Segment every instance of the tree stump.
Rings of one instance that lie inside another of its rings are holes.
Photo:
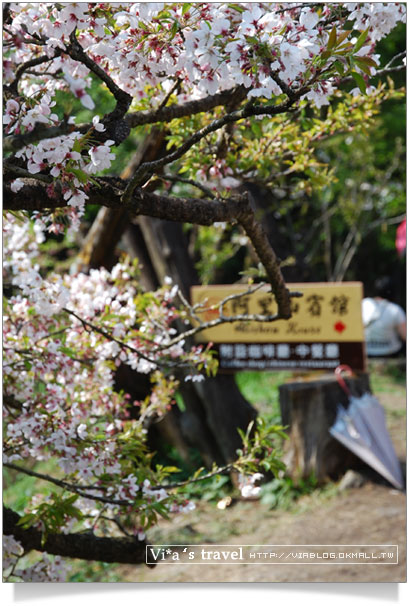
[[[320,483],[337,478],[348,469],[357,468],[362,464],[358,457],[333,438],[329,431],[336,418],[338,405],[341,404],[344,408],[348,408],[348,397],[336,380],[334,375],[316,380],[295,382],[284,384],[279,387],[282,424],[286,426],[289,439],[285,443],[285,461],[288,472],[294,479],[307,478],[313,473]],[[351,394],[359,396],[370,390],[368,373],[361,373],[355,377],[344,379]]]

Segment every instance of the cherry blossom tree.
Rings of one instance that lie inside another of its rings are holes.
[[[321,187],[330,175],[312,154],[312,144],[339,129],[351,129],[373,119],[373,109],[391,94],[382,81],[386,74],[402,68],[401,57],[392,57],[388,65],[380,65],[376,44],[406,17],[401,3],[37,3],[4,3],[3,8],[4,52],[4,278],[7,296],[4,306],[4,368],[5,466],[14,473],[34,476],[45,487],[28,502],[23,516],[7,507],[4,511],[6,579],[29,581],[64,580],[64,557],[131,563],[145,562],[145,533],[159,518],[194,507],[184,496],[185,482],[173,482],[174,469],[152,464],[146,429],[171,407],[180,382],[199,381],[217,371],[210,347],[193,346],[189,338],[212,323],[198,323],[198,312],[169,278],[154,292],[144,292],[139,283],[139,264],[124,258],[112,268],[64,274],[46,271],[41,265],[41,247],[48,234],[78,233],[88,204],[162,219],[205,226],[239,225],[251,242],[278,305],[277,314],[251,318],[271,322],[291,317],[291,294],[286,287],[275,252],[255,212],[251,197],[240,189],[241,182],[258,174],[271,184],[287,173],[303,174],[296,187]],[[270,440],[280,429],[257,420],[242,434],[243,446],[235,462],[195,474],[189,481],[201,481],[212,474],[238,470],[245,494],[256,494],[261,470],[277,471],[282,465]],[[128,178],[118,177],[112,169],[125,143],[145,134],[155,125],[165,127],[166,152],[154,159],[141,161]],[[115,388],[115,372],[121,363],[151,376],[152,391],[144,400],[136,401]],[[21,556],[33,549],[43,552],[43,557],[30,567],[18,568]],[[50,461],[53,473],[34,471],[32,461]],[[212,325],[251,317],[227,317],[222,306]]]

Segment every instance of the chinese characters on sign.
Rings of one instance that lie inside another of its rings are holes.
[[[321,317],[324,303],[322,303],[325,297],[317,294],[312,294],[305,299],[306,310],[305,310],[308,315],[312,317]],[[328,302],[332,314],[340,316],[348,314],[350,297],[343,295],[338,296],[333,296]],[[231,300],[229,304],[232,315],[247,314],[253,313],[250,309],[250,303],[251,295],[246,294],[238,298]],[[275,302],[272,296],[268,295],[263,296],[253,293],[256,297],[256,301],[259,308],[259,313],[263,315],[270,315],[275,313]],[[293,300],[292,308],[293,314],[297,313],[300,309],[301,303]]]
[[[301,292],[303,296],[292,300],[292,319],[272,322],[240,321],[220,325],[203,331],[197,339],[202,342],[212,342],[219,355],[221,370],[233,371],[243,369],[265,370],[272,369],[333,369],[340,364],[348,364],[356,370],[364,370],[364,339],[361,313],[362,283],[309,283],[288,285],[290,290]],[[224,315],[229,316],[252,315],[274,315],[277,309],[275,300],[266,287],[254,292],[247,292],[247,285],[192,287],[192,304],[205,301],[202,319],[206,322],[219,317],[219,302],[228,297],[237,296],[228,300],[224,306]]]
[[[334,368],[339,365],[340,348],[338,343],[302,343],[292,344],[286,343],[272,344],[264,343],[260,344],[236,343],[232,344],[220,344],[215,346],[219,354],[221,368],[230,369],[248,368],[258,370],[290,368],[299,368],[303,367],[309,369]]]

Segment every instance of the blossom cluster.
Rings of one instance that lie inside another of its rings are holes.
[[[22,568],[18,568],[18,563],[20,559],[24,554],[24,550],[20,542],[15,540],[12,535],[3,535],[3,567],[5,581],[10,577],[18,579],[22,582],[65,582],[71,567],[68,563],[59,556],[53,558],[43,553],[40,559],[33,564]]]
[[[353,72],[366,79],[375,72],[380,57],[375,53],[375,43],[390,32],[398,22],[405,20],[405,9],[402,3],[326,3],[312,6],[275,3],[62,3],[11,3],[5,34],[4,72],[6,85],[15,86],[18,92],[6,101],[4,120],[6,135],[16,135],[32,131],[37,125],[57,126],[60,122],[55,111],[56,93],[63,90],[78,99],[85,108],[93,110],[95,102],[88,91],[92,83],[89,67],[72,52],[73,35],[83,51],[113,83],[133,97],[136,109],[148,102],[162,103],[179,82],[174,98],[176,103],[197,99],[242,85],[248,89],[248,98],[282,99],[287,91],[305,91],[299,96],[319,107],[328,104],[343,74]],[[87,184],[89,177],[110,167],[114,156],[110,138],[102,144],[93,141],[92,133],[83,138],[74,126],[71,134],[30,145],[20,150],[16,157],[24,161],[30,174],[37,175],[45,171],[53,178],[48,191],[48,196],[55,197],[55,183],[59,182],[69,208],[65,213],[70,220],[78,221],[87,200]],[[220,188],[230,189],[238,183],[226,168],[215,165],[216,174],[207,174],[212,182],[221,180]],[[15,73],[24,63],[38,61],[35,71],[23,70],[16,79]],[[95,116],[92,131],[105,130]],[[11,187],[16,191],[23,185],[18,178]],[[366,34],[362,43],[356,46],[361,32]],[[352,31],[344,29],[347,22],[352,24]],[[358,61],[351,61],[354,50]]]
[[[126,261],[117,264],[112,270],[93,270],[88,274],[43,276],[38,263],[38,244],[43,238],[39,229],[13,215],[6,215],[4,223],[4,281],[12,293],[5,304],[3,328],[4,372],[4,463],[23,465],[27,460],[53,461],[69,492],[74,491],[76,509],[65,509],[63,533],[79,527],[98,529],[98,523],[93,521],[104,507],[107,516],[128,515],[130,532],[142,539],[146,528],[152,524],[160,503],[164,512],[186,510],[188,504],[178,496],[155,487],[165,479],[151,468],[146,442],[147,430],[152,420],[170,410],[178,383],[173,374],[180,368],[188,367],[189,377],[194,377],[211,363],[210,354],[199,347],[186,351],[184,340],[175,339],[175,330],[172,325],[179,313],[173,303],[177,290],[170,280],[155,293],[141,293],[134,278],[136,268]],[[153,388],[143,401],[132,401],[129,395],[115,391],[115,372],[120,364],[128,365],[140,372],[152,374]],[[38,494],[28,504],[26,512],[32,524],[45,532],[53,523],[47,511],[56,505],[50,495]],[[33,568],[34,577],[40,579],[46,563]],[[59,505],[65,508],[63,497]]]
[[[162,86],[165,92],[177,76],[183,85],[182,96],[199,97],[239,85],[251,87],[250,96],[270,98],[283,92],[271,74],[278,74],[285,83],[294,86],[308,82],[312,76],[312,64],[327,44],[330,28],[326,23],[331,22],[342,31],[346,22],[353,22],[353,29],[363,31],[369,28],[369,45],[364,54],[372,54],[373,44],[390,32],[399,20],[405,21],[405,9],[401,3],[326,3],[312,7],[271,3],[202,3],[190,4],[153,3],[95,4],[73,3],[58,6],[50,3],[27,4],[11,3],[13,19],[8,29],[9,40],[16,42],[16,51],[8,61],[8,77],[12,78],[11,62],[21,63],[34,52],[36,39],[43,40],[52,65],[47,64],[47,73],[63,70],[64,80],[56,82],[58,87],[67,86],[88,107],[93,103],[85,94],[87,69],[64,54],[70,44],[70,35],[76,30],[82,47],[116,82],[121,88],[133,96],[142,96],[148,83]]]
[[[251,475],[247,475],[239,474],[238,478],[239,486],[241,493],[244,498],[256,497],[261,493],[261,487],[255,483],[263,479],[263,474],[259,473],[255,473]]]
[[[104,127],[96,115],[93,119],[93,126],[88,134],[83,137],[80,132],[75,131],[63,137],[57,137],[40,141],[37,145],[28,145],[16,152],[15,157],[25,161],[28,173],[33,176],[39,174],[47,169],[49,175],[59,182],[61,187],[61,194],[69,207],[76,209],[76,214],[79,218],[84,212],[84,205],[88,198],[86,191],[85,181],[92,175],[109,168],[115,156],[110,150],[115,141],[108,139],[102,144],[93,143],[93,131],[103,131]],[[17,192],[25,185],[19,178],[12,182],[11,187],[12,191]],[[52,182],[47,191],[49,197],[56,197],[57,193]],[[11,104],[15,104],[14,100],[8,100],[6,107],[6,116]],[[87,155],[80,153],[87,150]]]

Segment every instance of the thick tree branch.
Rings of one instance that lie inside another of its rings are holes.
[[[277,258],[261,225],[256,221],[247,194],[242,195],[223,200],[188,199],[157,195],[140,189],[133,192],[128,202],[122,202],[125,185],[123,180],[115,178],[98,178],[97,184],[91,184],[88,190],[89,203],[112,208],[121,208],[135,215],[144,215],[160,219],[204,225],[211,225],[215,222],[237,221],[242,225],[250,239],[256,252],[266,270],[267,277],[278,305],[278,319],[288,319],[291,315],[289,292],[285,285]],[[25,186],[16,193],[12,192],[9,183],[4,183],[4,208],[10,210],[40,210],[53,209],[68,206],[62,197],[48,198],[43,185],[31,179],[25,179]]]
[[[161,122],[165,123],[177,118],[193,115],[211,110],[218,106],[227,104],[235,98],[239,101],[243,101],[246,97],[248,91],[243,86],[239,86],[232,89],[221,92],[214,95],[210,95],[202,99],[191,101],[177,105],[177,104],[152,110],[130,113],[124,116],[124,120],[131,129],[141,125],[152,124]],[[14,151],[14,152],[31,143],[35,143],[47,138],[51,138],[59,136],[63,136],[75,130],[83,134],[92,128],[92,124],[82,124],[74,126],[66,123],[62,123],[58,126],[54,127],[49,127],[42,125],[38,125],[31,132],[20,135],[15,135],[4,138],[3,147],[5,152]]]
[[[126,116],[126,120],[131,128],[146,124],[158,122],[169,122],[174,119],[194,115],[202,112],[206,112],[218,106],[225,105],[235,99],[239,102],[246,98],[248,89],[241,85],[232,89],[226,90],[197,100],[189,101],[185,103],[172,105],[158,109],[130,113]]]
[[[111,563],[134,564],[148,563],[155,566],[148,549],[146,558],[146,542],[128,538],[113,538],[97,537],[92,533],[48,534],[46,540],[42,544],[42,533],[34,528],[24,529],[18,525],[20,518],[18,514],[7,507],[3,507],[3,532],[7,535],[13,535],[22,545],[26,551],[35,550],[65,557],[99,561]]]
[[[88,197],[88,203],[115,209],[127,210],[133,215],[144,215],[179,222],[186,222],[203,225],[211,225],[215,222],[221,222],[235,220],[247,208],[247,197],[239,196],[224,200],[215,199],[211,201],[193,198],[189,199],[158,195],[137,188],[129,203],[125,204],[120,200],[127,182],[117,178],[97,178],[98,186],[92,183],[87,191]],[[62,196],[57,194],[55,198],[49,198],[46,193],[45,186],[34,179],[23,179],[25,186],[16,193],[11,191],[10,183],[5,182],[3,189],[3,206],[5,210],[35,210],[39,211],[50,210],[67,207],[67,203]]]
[[[13,175],[13,177],[20,177],[37,180],[49,184],[53,182],[53,177],[49,175],[45,175],[40,173],[34,174],[29,173],[28,171],[23,168],[16,166],[12,164],[6,160],[3,165],[4,171],[9,173]]]

